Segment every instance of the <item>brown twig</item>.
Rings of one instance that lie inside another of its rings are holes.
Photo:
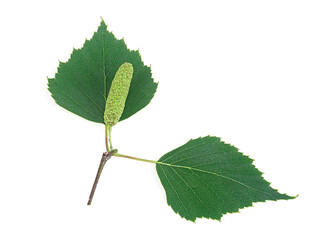
[[[108,160],[113,156],[114,152],[115,151],[110,151],[112,152],[104,152],[102,156],[101,160],[97,173],[95,180],[93,184],[92,188],[87,205],[91,205],[92,200],[98,183],[100,178],[100,176],[105,165],[107,161]]]

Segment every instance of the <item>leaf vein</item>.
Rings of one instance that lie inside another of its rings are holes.
[[[227,200],[226,202],[212,187],[210,187],[210,185],[206,182],[197,174],[193,171],[191,169],[191,172],[203,182],[205,186],[206,186],[214,193],[223,201],[224,205],[227,205],[227,206],[229,210],[231,206],[229,204],[228,206]],[[214,197],[213,195],[213,199],[216,200]],[[223,215],[222,212],[221,215]]]
[[[209,142],[204,142],[204,143],[197,145],[194,146],[186,149],[185,148],[182,150],[178,152],[177,152],[174,154],[170,156],[165,159],[161,159],[163,160],[159,162],[164,162],[169,159],[179,154],[184,152],[195,148],[198,147],[202,146],[208,143]]]
[[[140,96],[142,97],[139,98],[130,105],[126,106],[128,107],[123,111],[123,113],[129,111],[129,108],[130,110],[132,106],[136,104],[136,103],[142,99],[148,94],[151,92],[148,91],[144,93],[145,94]]]
[[[229,151],[217,152],[209,153],[202,155],[195,156],[183,159],[177,160],[179,161],[172,162],[172,164],[179,163],[177,162],[182,162],[188,160],[196,158],[203,157],[216,154],[221,154],[225,153],[232,152],[230,149]]]
[[[252,190],[261,192],[268,195],[272,195],[270,193],[266,192],[263,191],[252,187],[239,181],[234,179],[217,173],[204,170],[196,168],[185,166],[177,165],[167,164],[169,163],[157,162],[160,164],[165,165],[171,167],[183,168],[185,169],[192,170],[205,173],[210,174],[217,176],[221,178],[227,179],[231,181],[239,184],[249,189],[253,189]]]
[[[195,191],[191,186],[178,172],[171,166],[170,167],[182,180],[189,188],[200,202],[209,210],[210,210],[208,206],[202,201]]]
[[[80,56],[80,62],[82,67],[88,76],[90,80],[91,80],[93,84],[96,88],[100,94],[103,98],[105,101],[105,98],[101,91],[95,83],[94,80],[87,69],[86,69],[84,64],[82,60],[83,58],[82,54],[80,54],[81,58]]]
[[[178,192],[176,190],[171,183],[162,167],[161,165],[160,168],[162,171],[165,177],[165,178],[168,182],[174,191],[177,197],[180,201],[184,209],[185,209],[189,216],[192,216],[188,210],[179,196]]]
[[[104,112],[104,110],[90,97],[81,87],[77,82],[77,81],[74,80],[68,70],[66,68],[66,73],[68,74],[70,78],[79,88],[83,93],[85,95],[102,111],[103,114]]]
[[[73,101],[87,112],[98,119],[100,122],[101,120],[101,118],[100,118],[95,114],[91,112],[84,107],[80,104],[73,98],[59,87],[59,85],[53,81],[53,82],[57,87],[58,91],[59,90],[65,95]]]
[[[105,76],[105,81],[107,81],[107,78],[110,74],[114,65],[115,65],[115,63],[118,57],[122,55],[120,54],[114,54],[114,59],[109,70]],[[118,48],[117,52],[119,52],[119,51],[122,47],[122,43]]]

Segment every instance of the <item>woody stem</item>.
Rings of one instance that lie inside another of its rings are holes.
[[[102,156],[98,170],[96,176],[95,180],[93,184],[92,188],[87,205],[91,205],[92,200],[98,183],[102,172],[105,165],[108,159],[109,160],[114,154],[114,152],[112,151],[110,152],[104,152]]]

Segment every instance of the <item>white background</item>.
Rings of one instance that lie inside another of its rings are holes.
[[[112,239],[322,239],[322,119],[323,10],[322,1],[247,1],[85,1],[3,1],[0,5],[0,122],[0,239],[6,240],[31,239],[35,240]],[[131,118],[118,124],[112,132],[114,146],[121,153],[154,160],[191,139],[207,135],[219,136],[256,160],[255,164],[280,192],[299,196],[296,200],[259,203],[238,213],[225,215],[221,221],[198,219],[195,224],[182,219],[167,206],[165,194],[152,164],[117,158],[112,159],[107,163],[91,207],[86,205],[87,200],[104,147],[104,126],[80,118],[55,104],[48,91],[46,77],[54,77],[59,60],[67,61],[73,48],[81,47],[85,39],[91,37],[101,21],[101,16],[118,38],[124,37],[130,49],[140,49],[144,63],[151,66],[154,78],[159,84],[158,91],[150,104]]]

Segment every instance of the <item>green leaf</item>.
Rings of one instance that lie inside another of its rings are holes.
[[[182,217],[192,221],[202,217],[220,220],[223,214],[236,212],[240,209],[245,207],[252,206],[252,202],[263,202],[267,200],[290,199],[295,198],[281,193],[270,187],[270,183],[264,180],[260,171],[252,164],[253,160],[239,152],[237,148],[223,142],[218,137],[207,137],[191,140],[184,145],[162,156],[156,165],[157,173],[166,192],[168,204]]]
[[[118,40],[111,32],[107,31],[107,27],[103,20],[98,29],[90,40],[86,40],[82,48],[78,50],[74,49],[69,60],[65,63],[60,62],[57,72],[54,79],[48,79],[48,88],[57,104],[66,109],[88,120],[100,123],[104,123],[104,113],[107,96],[113,79],[117,70],[124,62],[128,62],[133,65],[134,71],[130,89],[120,121],[128,118],[146,106],[152,99],[157,88],[157,84],[153,80],[150,67],[145,66],[138,51],[130,51],[123,40]]]

